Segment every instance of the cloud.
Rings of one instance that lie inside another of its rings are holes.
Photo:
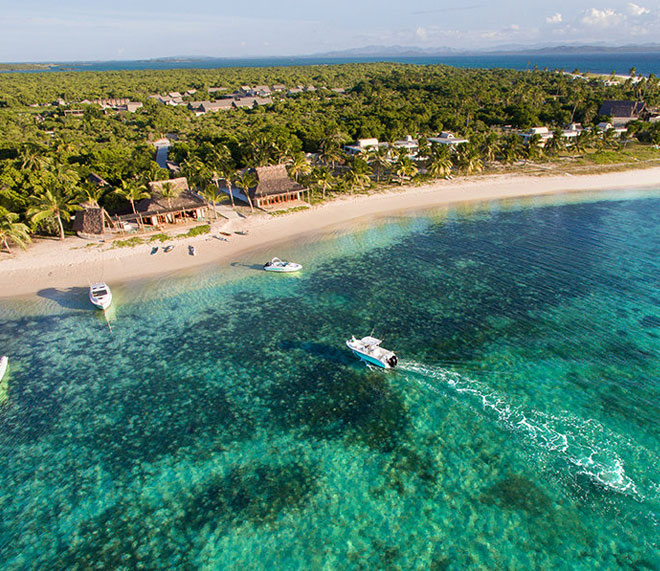
[[[608,8],[601,10],[596,8],[592,8],[586,11],[582,19],[582,22],[587,25],[596,27],[605,28],[614,26],[621,22],[622,16],[613,10]]]
[[[634,3],[631,2],[627,4],[630,12],[633,16],[642,16],[650,13],[650,10],[644,7],[638,5]]]
[[[563,18],[561,13],[558,12],[553,15],[549,17],[546,18],[546,23],[551,24],[558,24],[562,22]]]
[[[415,35],[417,39],[422,40],[422,41],[427,39],[428,35],[428,33],[426,29],[420,26],[416,30]]]

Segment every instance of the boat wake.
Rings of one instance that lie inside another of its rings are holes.
[[[583,420],[569,414],[555,416],[535,410],[525,410],[512,404],[508,399],[489,388],[485,383],[465,376],[453,370],[410,362],[402,362],[399,369],[410,378],[439,394],[443,392],[437,381],[457,393],[468,396],[480,406],[482,410],[495,416],[499,424],[508,430],[522,436],[527,442],[551,457],[544,460],[560,457],[568,463],[574,476],[583,475],[601,487],[631,496],[640,501],[645,499],[632,479],[626,474],[623,463],[611,443],[619,439],[595,420]]]

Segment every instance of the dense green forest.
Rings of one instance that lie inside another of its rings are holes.
[[[219,177],[233,182],[243,168],[287,161],[291,173],[313,191],[311,199],[324,198],[331,192],[348,192],[420,177],[446,176],[453,171],[472,173],[494,164],[512,163],[521,159],[548,160],[560,154],[584,154],[587,150],[617,149],[621,144],[610,135],[600,136],[587,128],[568,149],[558,131],[543,149],[534,138],[525,146],[517,131],[544,124],[554,131],[573,121],[591,127],[603,119],[597,112],[605,99],[643,100],[651,107],[660,102],[660,87],[656,76],[611,86],[597,78],[576,77],[555,71],[484,70],[383,63],[271,68],[237,68],[198,70],[18,73],[0,73],[0,244],[26,243],[31,232],[63,233],[68,219],[82,200],[98,202],[111,212],[130,210],[131,197],[143,194],[147,181],[167,179],[170,174],[155,163],[154,141],[166,135],[176,141],[169,154],[199,191],[212,198]],[[184,106],[163,105],[150,95],[198,90],[190,99],[202,100],[219,97],[208,93],[208,87],[226,87],[228,94],[242,85],[314,86],[316,90],[274,95],[272,104],[246,109],[235,109],[197,116]],[[447,130],[470,139],[455,152],[422,144],[417,161],[402,153],[371,152],[367,157],[347,158],[341,146],[360,137],[392,142],[409,135],[421,139]],[[80,105],[83,99],[126,98],[145,104],[136,112],[104,112],[99,105]],[[645,144],[660,144],[660,124],[636,122],[628,130]],[[101,188],[88,181],[93,172],[110,184]],[[69,109],[83,109],[82,118],[65,114]]]

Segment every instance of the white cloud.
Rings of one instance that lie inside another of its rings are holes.
[[[622,16],[613,10],[608,8],[606,9],[600,10],[596,8],[591,8],[585,12],[585,14],[582,19],[582,23],[592,26],[604,28],[616,25],[622,20]]]
[[[416,30],[415,35],[417,39],[422,40],[422,41],[427,39],[428,35],[428,33],[426,29],[420,26]]]
[[[638,5],[634,3],[630,2],[629,4],[628,2],[628,7],[631,14],[635,16],[642,16],[650,13],[650,10],[644,7]]]
[[[562,14],[558,12],[551,16],[546,18],[546,23],[551,24],[558,24],[562,22],[563,20]]]

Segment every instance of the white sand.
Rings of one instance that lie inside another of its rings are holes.
[[[457,203],[586,191],[646,188],[660,188],[660,167],[650,169],[581,176],[564,175],[539,177],[527,175],[493,175],[437,182],[423,186],[369,195],[347,196],[311,209],[276,217],[257,215],[242,219],[213,223],[213,232],[248,230],[248,236],[232,235],[228,243],[213,239],[210,247],[209,235],[172,241],[176,246],[173,252],[150,255],[152,245],[112,249],[110,244],[87,247],[93,242],[70,236],[64,242],[54,239],[39,239],[26,251],[17,251],[13,258],[3,253],[0,263],[0,298],[34,294],[45,288],[88,287],[89,282],[102,280],[110,284],[179,271],[210,263],[239,261],[246,252],[290,239],[298,234],[306,234],[336,226],[361,218],[376,217],[406,210],[418,210]],[[188,254],[188,244],[196,244],[197,255],[193,257]]]

